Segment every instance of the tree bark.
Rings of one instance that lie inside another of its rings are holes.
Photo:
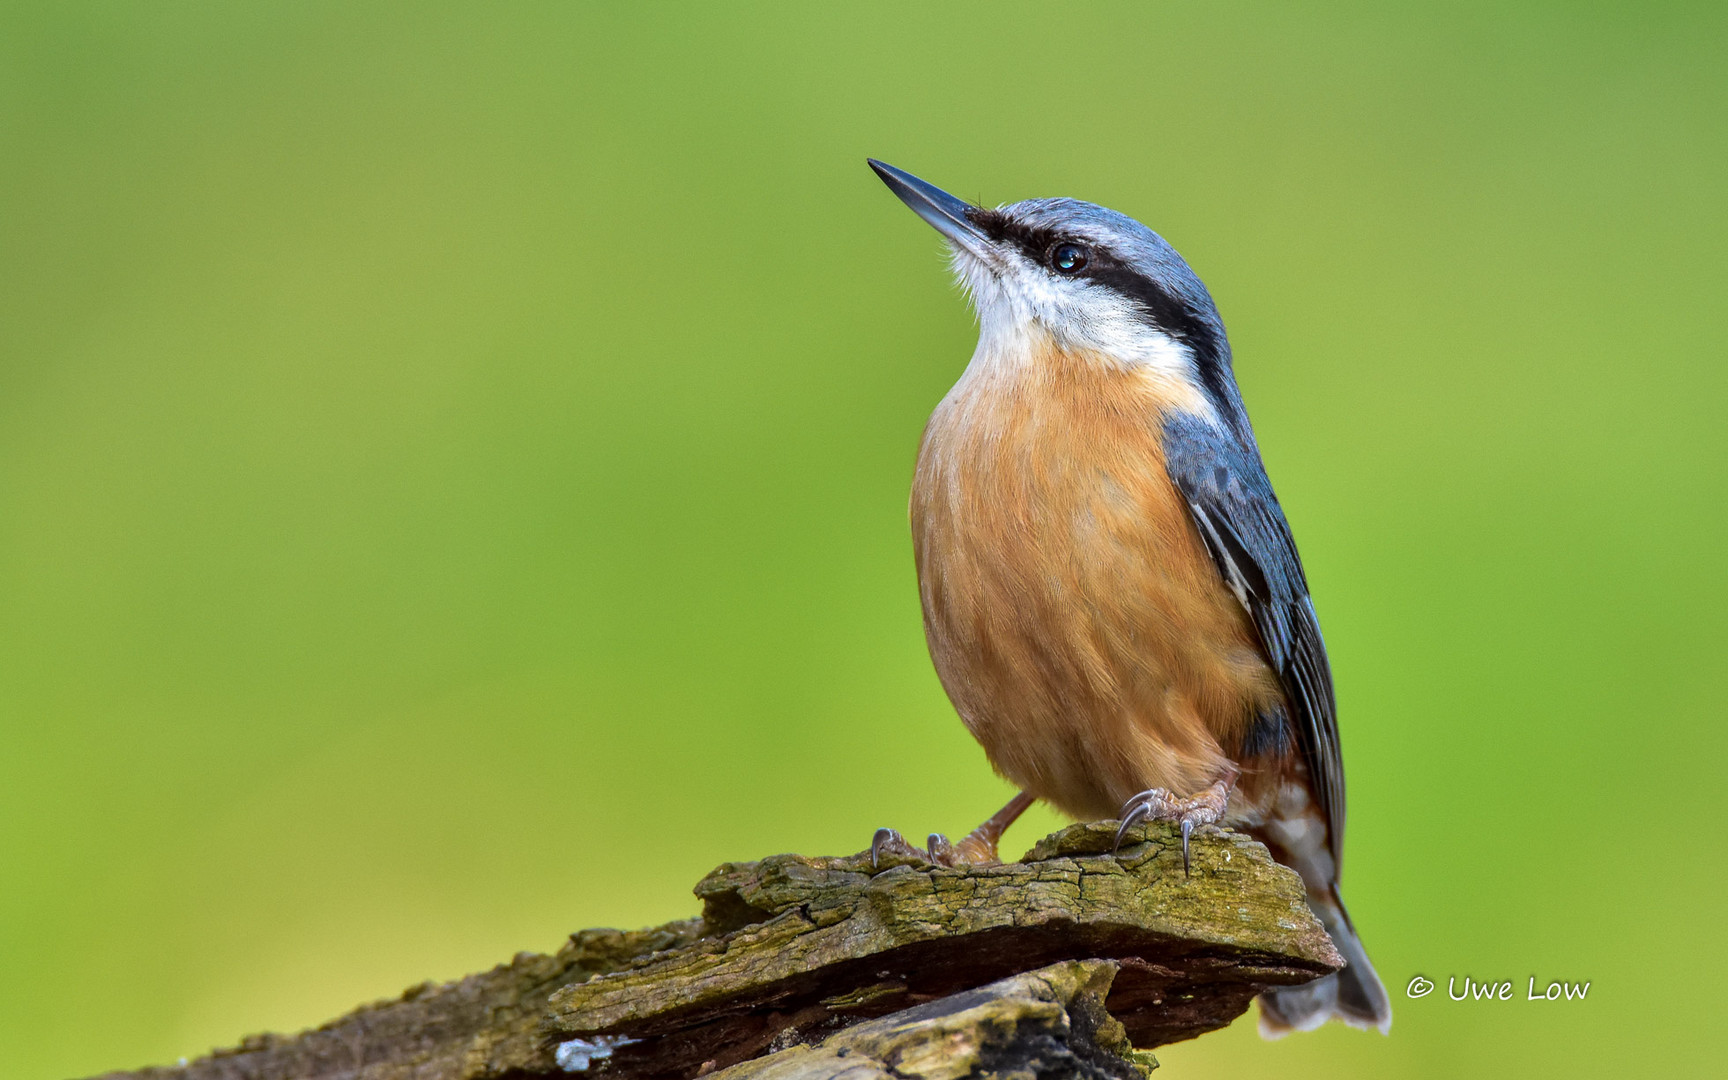
[[[1212,829],[1195,836],[1192,875],[1183,875],[1179,837],[1165,825],[1135,828],[1113,854],[1113,823],[1071,825],[1041,842],[1019,863],[955,870],[904,857],[872,866],[868,853],[835,859],[787,855],[719,867],[695,886],[703,916],[643,931],[583,930],[555,955],[520,954],[509,964],[441,986],[426,984],[297,1036],[259,1035],[188,1064],[109,1075],[112,1080],[516,1080],[558,1076],[687,1080],[723,1071],[728,1079],[804,1080],[835,1064],[940,1080],[1026,1069],[1035,1058],[1068,1076],[1129,1080],[1152,1063],[1132,1053],[1228,1025],[1265,988],[1303,983],[1343,966],[1329,939],[1307,907],[1299,878],[1246,836]]]

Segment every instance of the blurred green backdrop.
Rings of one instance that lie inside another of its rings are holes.
[[[878,824],[963,832],[1006,795],[952,714],[924,656],[904,512],[920,425],[968,357],[975,332],[929,231],[864,168],[871,153],[985,202],[1071,193],[1143,218],[1185,252],[1220,300],[1270,468],[1300,537],[1337,667],[1352,800],[1346,892],[1398,1010],[1391,1039],[1338,1029],[1263,1045],[1251,1023],[1160,1053],[1172,1077],[1697,1074],[1714,1058],[1723,888],[1724,521],[1728,22],[1720,5],[1261,6],[1174,4],[732,8],[306,3],[6,4],[0,13],[0,913],[0,1075],[40,1080],[172,1060],[262,1029],[296,1029],[423,979],[454,978],[589,925],[642,925],[691,913],[690,885],[714,863],[784,850],[857,851]],[[1402,988],[1413,975],[1591,980],[1584,1004],[1412,1002]],[[1009,837],[1016,849],[1056,822],[1044,813]]]

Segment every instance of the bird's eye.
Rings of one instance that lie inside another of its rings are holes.
[[[1050,256],[1052,266],[1059,272],[1065,274],[1073,274],[1084,268],[1088,260],[1087,253],[1084,247],[1070,242],[1065,242],[1055,245]]]

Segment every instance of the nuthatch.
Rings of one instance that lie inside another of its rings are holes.
[[[1080,819],[1168,820],[1179,824],[1185,849],[1194,828],[1220,823],[1251,833],[1303,878],[1312,905],[1348,966],[1309,984],[1262,995],[1261,1032],[1271,1037],[1334,1019],[1389,1030],[1390,1004],[1338,895],[1346,791],[1328,658],[1292,534],[1270,484],[1235,380],[1225,330],[1210,293],[1177,252],[1156,233],[1120,213],[1074,199],[1034,199],[992,209],[971,205],[897,168],[869,161],[891,190],[948,241],[955,271],[976,308],[981,334],[971,362],[928,421],[918,456],[909,511],[927,640],[937,672],[957,711],[998,772],[1023,791],[957,846],[933,836],[929,856],[942,863],[994,862],[1000,834],[1035,799]],[[897,833],[883,829],[875,848],[904,846]]]

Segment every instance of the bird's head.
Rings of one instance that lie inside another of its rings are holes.
[[[1046,339],[1063,351],[1121,365],[1144,366],[1198,387],[1222,413],[1234,412],[1235,391],[1225,330],[1209,292],[1182,257],[1154,231],[1121,213],[1073,198],[1033,199],[994,208],[974,206],[902,170],[870,158],[871,167],[900,199],[945,237],[952,249],[954,270],[971,297],[980,318],[980,354],[1021,352],[1029,340]]]

